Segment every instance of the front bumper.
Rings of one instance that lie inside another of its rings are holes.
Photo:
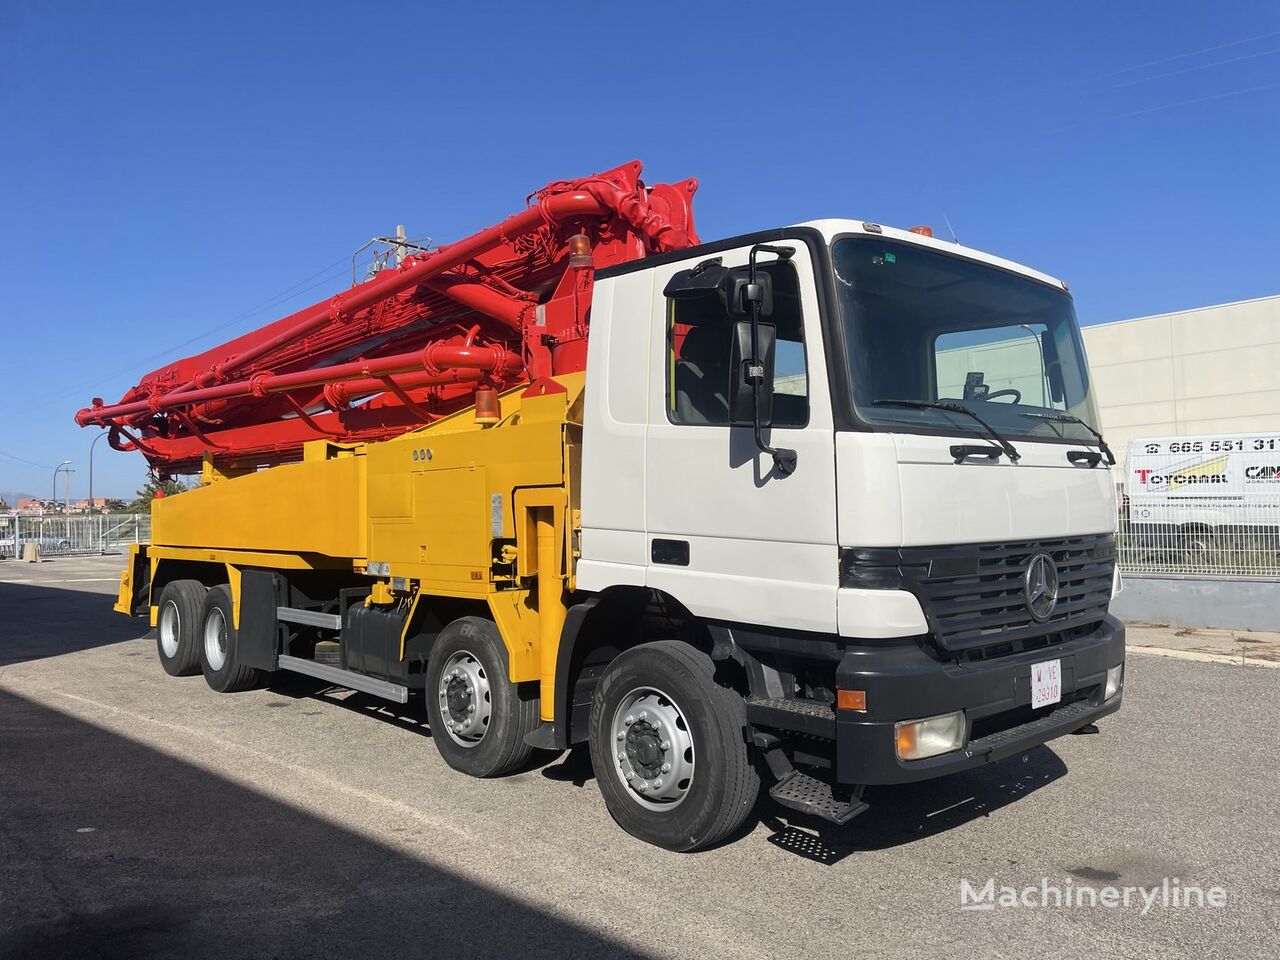
[[[848,645],[836,669],[837,688],[866,691],[866,712],[835,710],[835,782],[871,785],[912,782],[941,776],[1018,754],[1084,726],[1120,708],[1123,692],[1103,703],[1106,671],[1124,662],[1125,625],[1108,615],[1093,632],[1060,644],[988,661],[961,663],[935,661],[917,643]],[[965,748],[927,759],[904,761],[897,757],[895,723],[948,713],[963,709],[966,719]],[[1032,664],[1059,658],[1062,670],[1062,703],[1034,711],[1030,710]]]

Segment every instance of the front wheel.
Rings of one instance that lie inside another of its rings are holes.
[[[690,851],[716,844],[738,828],[753,810],[760,783],[747,750],[745,702],[740,694],[715,683],[711,658],[682,642],[663,641],[640,645],[621,654],[610,663],[596,688],[591,711],[590,748],[597,781],[611,815],[622,828],[637,838],[673,851]]]

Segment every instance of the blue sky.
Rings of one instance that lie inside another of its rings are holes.
[[[942,227],[944,211],[962,241],[1069,279],[1086,324],[1280,293],[1280,4],[1262,3],[615,4],[603,4],[111,3],[28,1],[0,5],[0,489],[45,494],[54,464],[74,460],[73,496],[85,496],[90,432],[75,428],[71,416],[95,394],[112,400],[162,361],[203,349],[339,289],[351,250],[400,222],[443,243],[514,213],[537,186],[642,158],[650,180],[701,179],[695,211],[703,239],[827,215]],[[127,496],[144,480],[144,462],[97,445],[95,494]]]

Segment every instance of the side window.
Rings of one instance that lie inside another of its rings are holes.
[[[667,412],[673,424],[728,425],[731,339],[737,318],[727,315],[717,297],[711,296],[693,300],[667,300]],[[808,423],[808,381],[798,280],[794,265],[772,263],[759,268],[773,277],[774,307],[772,315],[762,321],[776,326],[773,426],[800,427]]]

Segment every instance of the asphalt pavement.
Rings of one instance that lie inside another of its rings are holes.
[[[508,778],[480,783],[453,772],[438,758],[419,704],[402,707],[286,675],[265,689],[234,695],[214,694],[199,676],[174,680],[162,672],[144,625],[109,611],[120,558],[84,558],[33,564],[0,561],[0,958],[237,957],[818,957],[1274,957],[1280,937],[1280,833],[1277,823],[1280,669],[1131,653],[1123,709],[1092,735],[1071,736],[1008,761],[927,784],[869,791],[871,810],[840,830],[789,817],[765,798],[740,835],[714,850],[682,856],[640,844],[611,823],[582,750],[573,751]],[[1076,891],[1126,887],[1223,889],[1224,906],[1124,905],[1069,905]],[[962,911],[962,884],[981,891],[989,880],[1027,902]]]

